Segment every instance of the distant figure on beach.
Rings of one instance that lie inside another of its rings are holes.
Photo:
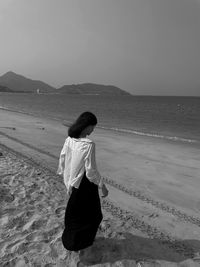
[[[102,220],[102,214],[99,193],[98,189],[101,189],[102,193],[102,197],[106,197],[108,195],[108,191],[102,180],[102,178],[97,169],[95,155],[95,143],[86,137],[92,133],[97,123],[97,118],[92,112],[83,112],[77,119],[68,129],[68,136],[66,139],[60,154],[59,165],[57,173],[64,177],[64,181],[69,197],[65,213],[65,228],[62,237],[63,244],[66,249],[72,251],[78,251],[86,248],[92,245],[94,241],[98,228]]]

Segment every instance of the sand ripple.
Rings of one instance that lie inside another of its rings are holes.
[[[62,223],[65,206],[65,197],[59,199],[59,194],[55,198],[55,191],[48,180],[49,177],[38,169],[17,158],[13,154],[4,151],[4,157],[1,157],[0,190],[0,200],[1,206],[0,211],[1,215],[0,220],[0,237],[1,235],[0,250],[1,266],[14,266],[18,264],[20,266],[47,266],[47,264],[59,264],[59,261],[67,260],[67,252],[62,246],[60,239],[62,233],[63,227]],[[63,188],[59,189],[64,193]],[[58,206],[58,202],[63,204]]]
[[[96,266],[103,267],[119,266],[124,267],[145,266],[196,266],[194,261],[186,262],[182,265],[178,265],[178,263],[166,263],[166,258],[159,256],[164,252],[164,248],[161,250],[156,242],[140,237],[125,233],[126,230],[130,228],[129,222],[117,221],[106,215],[98,233],[98,237],[94,245],[80,254],[70,253],[63,248],[61,241],[61,236],[63,229],[63,222],[66,203],[67,202],[64,185],[56,181],[52,173],[33,164],[4,148],[3,154],[0,158],[0,245],[0,267],[11,266],[21,267],[29,266],[43,266],[47,267],[54,266]],[[175,253],[171,257],[180,262],[183,258]],[[145,251],[141,249],[146,242],[147,244]],[[155,262],[148,261],[151,255]],[[112,214],[111,208],[107,208],[108,213]]]

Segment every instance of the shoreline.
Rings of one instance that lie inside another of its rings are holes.
[[[159,133],[155,132],[143,132],[139,130],[135,129],[121,128],[115,127],[117,126],[109,127],[108,128],[107,123],[104,124],[98,126],[95,128],[104,130],[114,132],[112,133],[117,133],[121,134],[134,136],[137,137],[137,136],[147,138],[159,139],[163,141],[175,143],[193,145],[197,146],[196,145],[200,147],[200,140],[195,139],[182,136],[171,135],[168,133],[163,132]],[[53,120],[57,121],[62,122],[63,125],[68,127],[72,122],[72,120],[68,119],[67,120],[62,118],[51,116],[50,116],[46,114],[39,115],[38,113],[34,112],[29,112],[26,110],[24,111],[0,106],[0,110],[11,111],[9,112],[19,113],[31,116],[38,117],[45,119]]]
[[[132,235],[131,240],[137,238],[138,245],[148,243],[149,238],[154,240],[153,243],[157,250],[161,245],[162,254],[165,260],[175,257],[178,250],[182,251],[180,255],[188,251],[188,246],[196,253],[200,252],[199,213],[199,208],[198,204],[199,196],[198,190],[199,186],[199,149],[192,146],[173,144],[169,142],[163,142],[149,138],[127,136],[122,134],[114,134],[101,129],[96,129],[94,134],[90,137],[95,141],[98,148],[97,153],[97,162],[99,167],[100,173],[104,176],[109,188],[110,194],[103,207],[104,215],[103,227],[100,236],[104,238],[120,238],[120,232],[127,232]],[[2,125],[0,136],[0,142],[14,150],[19,151],[19,159],[21,154],[26,156],[35,162],[41,162],[46,166],[51,170],[53,175],[57,167],[57,160],[61,147],[66,136],[66,128],[60,122],[17,113],[3,110],[0,115],[0,125]],[[47,174],[44,168],[41,175],[43,180]],[[159,259],[154,250],[151,250],[148,257],[152,254]],[[57,182],[55,174],[53,180],[57,183],[62,184],[61,178]],[[171,242],[167,245],[167,240]],[[106,239],[107,245],[110,244]],[[9,175],[6,180],[9,181]],[[181,259],[187,259],[192,256]],[[134,253],[140,248],[137,248]]]
[[[160,171],[167,176],[169,170],[171,175],[177,173],[171,173],[171,171],[179,172],[179,168],[186,169],[187,173],[183,176],[195,177],[194,181],[199,185],[198,180],[198,174],[200,159],[199,153],[200,149],[193,145],[175,143],[149,137],[128,135],[97,128],[91,137],[96,142],[97,148],[97,159],[100,170],[104,176],[113,177],[115,181],[114,173],[118,172],[118,176],[127,177],[127,180],[122,180],[125,184],[129,181],[134,183],[134,186],[142,184],[139,177],[146,183],[152,175],[157,176]],[[34,115],[5,110],[1,113],[0,120],[1,126],[0,130],[3,135],[17,141],[44,151],[44,153],[51,155],[55,160],[58,159],[62,146],[67,135],[67,127],[61,124],[59,120],[41,117]],[[167,180],[174,177],[166,177],[166,182]],[[161,167],[165,168],[162,172]],[[147,189],[147,184],[144,189]]]

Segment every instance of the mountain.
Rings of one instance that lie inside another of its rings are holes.
[[[56,89],[53,87],[41,81],[33,80],[27,78],[21,75],[15,73],[11,71],[8,72],[4,74],[5,75],[0,76],[0,84],[1,86],[5,86],[9,88],[13,91],[36,92],[38,88],[39,90],[40,88],[40,92],[47,93],[51,93],[55,92]]]
[[[110,85],[104,85],[91,83],[75,84],[69,85],[65,85],[58,89],[55,88],[41,81],[35,80],[30,79],[23,76],[15,73],[11,71],[9,71],[0,77],[0,91],[9,92],[27,92],[32,93],[30,92],[36,93],[38,89],[40,93],[68,94],[72,94],[95,95],[131,95],[131,94],[117,87]]]
[[[57,90],[58,93],[63,94],[75,94],[94,95],[130,95],[129,93],[117,87],[110,85],[105,85],[90,83],[86,83],[82,84],[77,84],[69,85],[65,85],[58,89]]]
[[[5,86],[1,86],[0,84],[0,92],[12,92],[14,91]]]

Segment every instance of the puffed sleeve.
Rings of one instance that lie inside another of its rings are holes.
[[[85,165],[86,175],[88,179],[92,182],[96,184],[101,188],[103,184],[103,180],[99,172],[98,171],[96,164],[95,146],[95,143],[91,143],[86,157],[85,160]]]

